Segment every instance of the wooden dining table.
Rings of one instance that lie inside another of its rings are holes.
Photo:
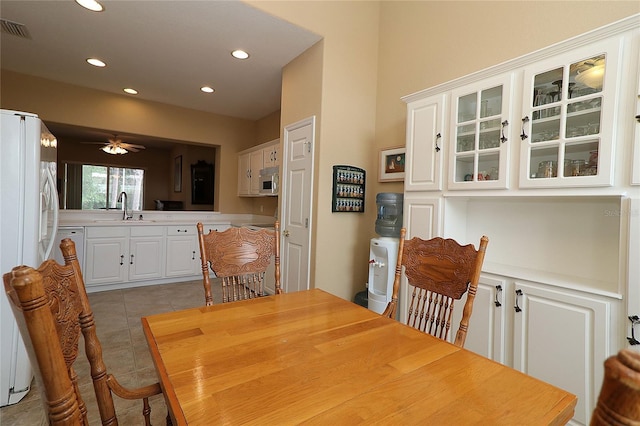
[[[360,424],[427,425],[523,425],[564,424],[572,418],[577,399],[570,393],[508,367],[434,337],[318,289],[310,290],[142,317],[143,328],[174,425],[278,425],[301,424],[338,426]]]

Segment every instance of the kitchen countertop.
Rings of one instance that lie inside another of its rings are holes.
[[[134,211],[130,220],[122,220],[122,211],[117,210],[101,211],[73,211],[65,210],[60,212],[59,221],[59,227],[82,226],[152,226],[194,224],[200,222],[208,224],[227,224],[231,226],[273,226],[274,218],[270,216],[263,216],[247,214],[224,214],[217,212],[197,212],[192,211],[184,212],[150,211]],[[141,214],[144,220],[138,220]]]

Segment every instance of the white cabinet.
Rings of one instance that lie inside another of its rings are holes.
[[[193,225],[180,225],[178,226],[168,226],[166,230],[167,235],[166,240],[166,249],[165,276],[170,277],[192,275],[200,273],[201,267],[200,257],[197,236],[197,228]]]
[[[127,280],[128,274],[128,250],[129,232],[128,228],[100,227],[86,227],[85,270],[83,275],[87,286],[112,283],[119,283]]]
[[[509,366],[575,394],[578,398],[574,421],[580,424],[588,424],[603,378],[603,364],[606,358],[612,354],[611,344],[615,337],[611,334],[620,303],[615,298],[504,277],[482,274],[465,345],[467,349]],[[456,302],[452,330],[458,329],[464,299]]]
[[[279,141],[263,149],[263,168],[279,166],[281,163],[279,153]]]
[[[84,277],[88,286],[158,278],[162,277],[163,245],[163,227],[155,226],[142,226],[133,228],[127,227],[86,227],[86,261]]]
[[[609,355],[614,307],[612,302],[603,298],[565,289],[546,287],[517,281],[513,284],[515,289],[514,336],[514,368],[573,393],[578,397],[574,420],[582,424],[588,424],[603,378],[602,365]]]
[[[640,114],[640,87],[638,50],[640,34],[636,16],[464,77],[407,96],[407,172],[405,181],[404,222],[409,236],[453,238],[463,244],[477,244],[482,234],[490,239],[465,347],[567,390],[579,396],[574,422],[586,424],[594,407],[603,375],[603,361],[627,345],[631,328],[627,316],[640,315],[640,268],[638,264],[640,218],[640,128],[634,115]],[[436,134],[441,133],[440,147],[446,158],[442,163],[446,184],[438,183],[438,160],[430,150],[428,155],[414,153],[433,148]],[[438,130],[438,108],[444,110],[445,131]],[[407,296],[400,292],[400,314],[406,314],[402,298]],[[603,76],[593,79],[591,75],[603,70]],[[456,309],[461,310],[464,302],[456,302]]]
[[[406,158],[405,191],[429,191],[442,189],[442,165],[445,152],[443,144],[445,130],[445,109],[447,96],[443,94],[407,103],[407,124],[406,133],[407,137]]]
[[[632,185],[640,185],[640,73],[638,73],[638,79],[635,94],[635,119],[633,135],[634,135],[633,160],[633,165],[632,176],[631,181]]]
[[[470,324],[465,343],[465,348],[486,357],[506,365],[511,365],[512,355],[510,346],[511,342],[509,333],[512,328],[510,323],[512,311],[511,299],[507,302],[505,296],[510,287],[506,279],[499,277],[490,277],[481,275],[475,300]],[[455,302],[454,316],[452,323],[452,330],[456,331],[462,315],[465,298]],[[451,333],[451,342],[455,337],[455,333]]]
[[[263,151],[261,150],[240,154],[238,160],[238,195],[251,196],[259,195],[259,173],[263,166]]]
[[[524,70],[524,86],[522,96],[522,107],[524,123],[520,165],[520,186],[526,188],[541,187],[596,186],[612,186],[614,177],[613,168],[615,140],[615,112],[618,105],[618,84],[621,38],[614,38],[597,43],[593,43],[530,65]]]
[[[258,146],[242,152],[238,154],[238,195],[254,197],[261,196],[259,174],[260,170],[267,167],[272,167],[279,166],[281,162],[279,155],[279,140],[275,140]]]
[[[449,154],[449,170],[448,189],[485,189],[508,188],[509,146],[515,142],[511,134],[511,110],[513,73],[506,73],[505,75],[489,78],[476,83],[452,90],[451,122]]]
[[[129,268],[128,277],[129,281],[146,280],[160,278],[163,276],[164,244],[164,229],[160,226],[135,226],[130,228],[129,255]]]

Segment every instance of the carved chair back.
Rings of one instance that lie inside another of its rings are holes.
[[[275,294],[282,293],[280,282],[279,222],[275,222],[274,230],[264,229],[252,229],[245,227],[233,227],[221,232],[214,230],[205,235],[202,223],[197,224],[206,305],[210,307],[214,303],[211,286],[210,268],[220,280],[222,288],[222,302],[249,299],[266,295],[264,288],[264,276],[273,256],[275,259]]]
[[[406,231],[403,227],[401,231],[392,298],[382,315],[395,319],[403,266],[408,288],[407,294],[408,302],[407,324],[420,330],[445,340],[448,339],[455,300],[459,300],[467,293],[460,323],[454,341],[455,345],[463,347],[464,345],[488,240],[484,235],[481,239],[477,251],[472,244],[462,246],[452,239],[435,238],[428,240],[417,238],[405,240]]]
[[[150,425],[150,409],[148,397],[162,393],[158,383],[133,390],[123,388],[112,375],[108,374],[103,360],[101,344],[97,337],[94,319],[85,288],[73,241],[65,238],[60,245],[66,265],[60,265],[53,260],[47,260],[36,270],[27,266],[17,266],[3,276],[5,290],[10,301],[39,383],[49,423],[53,425],[89,425],[87,407],[80,394],[77,375],[73,365],[77,358],[80,332],[83,336],[86,355],[89,362],[100,417],[103,425],[118,425],[112,393],[126,399],[143,399],[143,413],[145,424]]]

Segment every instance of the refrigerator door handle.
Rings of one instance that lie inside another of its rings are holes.
[[[51,172],[51,168],[47,165],[45,168],[46,172],[46,183],[44,184],[43,193],[41,197],[41,203],[44,201],[46,188],[48,186],[52,196],[51,195],[53,206],[52,212],[53,214],[53,223],[48,244],[46,249],[43,254],[43,261],[48,259],[53,249],[53,246],[56,240],[55,236],[56,236],[58,228],[59,202],[55,180]]]

